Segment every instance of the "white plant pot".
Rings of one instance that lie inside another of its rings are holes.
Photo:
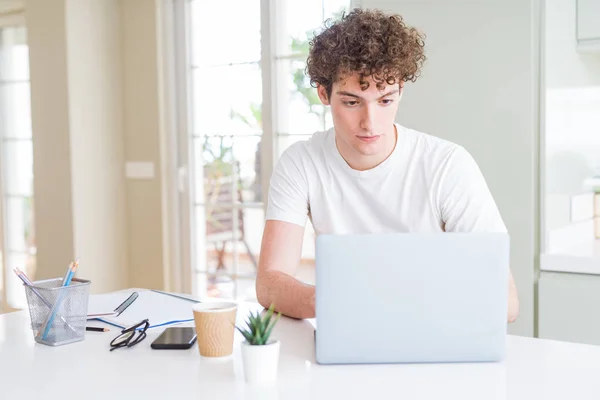
[[[279,361],[280,343],[277,339],[265,345],[251,345],[246,341],[242,342],[241,348],[245,381],[250,384],[257,385],[270,385],[275,383],[277,379],[278,367]]]

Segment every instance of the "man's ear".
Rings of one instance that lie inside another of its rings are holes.
[[[317,87],[317,92],[320,99],[324,105],[330,105],[329,99],[327,95],[327,91],[324,85],[318,84]]]

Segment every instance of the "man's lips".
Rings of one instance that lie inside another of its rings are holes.
[[[376,141],[382,136],[380,135],[374,135],[372,136],[357,136],[358,139],[362,141],[367,143],[371,143]]]

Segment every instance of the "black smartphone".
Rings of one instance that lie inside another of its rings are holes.
[[[151,349],[189,349],[196,342],[196,333],[194,327],[171,327],[164,330],[151,344]]]

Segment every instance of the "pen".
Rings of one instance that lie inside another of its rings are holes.
[[[109,328],[95,327],[86,327],[86,331],[102,332],[106,332],[110,330]]]

